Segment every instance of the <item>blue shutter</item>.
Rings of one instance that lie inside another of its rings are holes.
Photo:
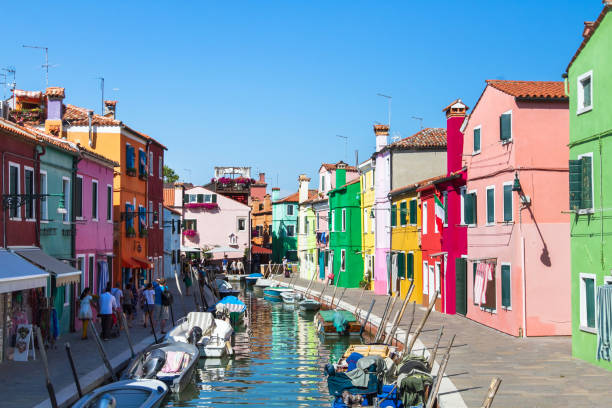
[[[503,185],[503,204],[504,208],[503,212],[504,216],[504,221],[507,222],[512,221],[513,217],[513,196],[512,185]]]
[[[473,130],[473,151],[478,153],[481,149],[481,130],[482,129],[478,128]]]
[[[127,145],[126,148],[126,167],[129,169],[135,169],[134,160],[135,160],[134,153],[134,148],[131,146]]]

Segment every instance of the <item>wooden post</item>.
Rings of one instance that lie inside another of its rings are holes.
[[[117,381],[116,375],[108,358],[105,350],[101,341],[96,327],[93,321],[90,321],[90,325],[100,354],[104,363],[111,375],[112,381]]]
[[[338,303],[337,301],[336,308],[340,307],[339,306],[339,304],[345,293],[347,289],[348,288],[343,288],[343,290],[339,298],[338,299]]]
[[[169,305],[169,306],[171,318],[172,320],[172,327],[176,326],[175,325],[175,320],[173,310],[172,304]]]
[[[482,405],[482,408],[490,408],[494,398],[495,397],[498,390],[502,381],[501,377],[496,377],[492,379],[487,395]]]
[[[79,398],[80,398],[84,395],[83,394],[78,376],[75,366],[71,350],[70,344],[66,341],[65,346],[65,347],[69,362],[78,394]]]
[[[443,332],[444,326],[442,325],[440,329],[438,337],[433,349],[430,355],[428,363],[430,370],[430,372],[433,367],[433,366],[441,338],[443,334]]]
[[[326,279],[326,280],[323,287],[322,291],[319,296],[320,302],[323,307],[324,304],[323,295],[329,283],[329,279]]]
[[[57,408],[58,406],[56,397],[54,389],[51,381],[46,351],[44,347],[43,339],[41,333],[40,328],[36,325],[36,334],[38,345],[39,350],[43,364],[46,380],[46,387],[50,398],[51,404],[53,408]]]
[[[426,408],[433,408],[435,401],[436,401],[438,392],[446,369],[450,355],[451,348],[455,338],[455,335],[453,335],[446,352],[443,358],[441,363],[430,393],[426,406]]]
[[[153,314],[150,310],[151,304],[150,306],[147,302],[147,310],[149,318],[151,328],[154,338],[155,344],[157,344],[159,342],[157,336],[154,326],[153,321]]]
[[[367,323],[369,319],[370,314],[373,308],[376,301],[376,299],[373,299],[370,306],[367,314],[361,328],[359,336],[360,334],[360,337],[363,333],[366,327]]]
[[[402,305],[402,307],[397,318],[395,319],[390,333],[386,342],[386,344],[391,345],[400,322],[401,321],[409,301],[409,299],[414,289],[414,285],[412,282]]]
[[[185,317],[187,314],[185,303],[185,298],[184,300],[185,295],[183,295],[180,285],[179,279],[175,269],[175,271],[174,273],[177,286],[181,299],[182,306],[184,313]],[[183,269],[181,267],[181,273]]]
[[[330,306],[333,310],[333,306],[336,293],[337,290],[340,282],[340,279],[342,271],[341,269],[338,274],[338,278],[336,282],[335,287],[330,305]]]
[[[398,298],[398,296],[393,296],[392,302],[389,311],[386,316],[386,317],[381,323],[379,328],[379,332],[380,334],[377,340],[377,343],[382,342],[383,342],[383,340],[386,336],[386,328],[389,320],[393,311]]]
[[[428,308],[419,325],[416,330],[414,335],[410,341],[406,351],[410,353],[416,341],[416,340],[422,331],[427,320],[435,304],[438,294],[438,292],[436,292],[430,303]]]
[[[118,311],[121,319],[121,324],[123,325],[126,335],[130,349],[132,358],[135,356],[135,352],[133,346],[132,339],[131,341],[131,336],[125,315],[122,311]]]
[[[359,315],[359,307],[363,296],[366,288],[366,285],[363,286],[365,287],[363,287],[357,304],[355,308],[355,314],[358,315]]]
[[[391,300],[391,296],[387,296],[387,301],[383,314],[381,318],[381,323],[378,328],[376,334],[374,338],[375,345],[378,341],[381,333],[380,333],[382,325],[383,322],[387,315]]]

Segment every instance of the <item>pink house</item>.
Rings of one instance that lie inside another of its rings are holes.
[[[463,155],[468,177],[462,196],[461,225],[467,225],[468,248],[467,253],[467,277],[464,288],[456,288],[457,294],[465,293],[468,318],[514,336],[570,335],[571,331],[570,316],[570,236],[569,215],[563,212],[568,207],[568,155],[569,125],[568,102],[562,82],[516,81],[489,80],[465,126]]]

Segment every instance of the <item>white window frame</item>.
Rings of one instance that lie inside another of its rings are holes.
[[[507,144],[512,142],[513,140],[513,111],[512,109],[502,113],[502,115],[505,114],[510,114],[510,138],[504,141],[499,141],[503,144]],[[481,138],[481,146],[482,144],[482,136]]]
[[[150,176],[154,176],[153,156],[153,152],[151,151],[149,151],[149,174]]]
[[[428,232],[427,220],[428,216],[428,204],[425,200],[422,204],[422,235],[426,235]]]
[[[70,224],[71,222],[71,179],[68,177],[62,177],[62,192],[63,190],[64,184],[63,186],[64,181],[67,181],[68,190],[63,194],[65,195],[64,199],[65,203],[64,203],[66,211],[67,211],[66,214],[62,214],[62,220],[63,224]]]
[[[579,327],[581,331],[597,334],[597,328],[592,328],[587,326],[586,296],[586,288],[584,284],[584,278],[593,279],[594,283],[593,287],[594,293],[593,295],[596,302],[596,293],[597,285],[596,274],[581,273],[579,274],[580,300],[580,318]]]
[[[345,271],[346,267],[346,251],[345,249],[341,249],[340,267],[340,271]]]
[[[497,223],[495,218],[496,214],[496,204],[495,187],[494,185],[490,185],[486,187],[485,192],[485,208],[486,216],[485,214],[486,220],[486,226],[493,226]],[[488,221],[489,218],[488,193],[489,190],[493,190],[493,221],[491,222]]]
[[[474,149],[474,131],[478,129],[480,130],[480,149],[476,151],[476,150],[473,150],[472,155],[477,155],[481,153],[482,147],[482,126],[480,125],[476,126],[472,129],[472,148]]]
[[[578,161],[580,158],[585,157],[591,157],[591,194],[593,206],[591,208],[587,208],[578,210],[578,214],[589,214],[594,213],[595,198],[594,187],[594,157],[593,152],[589,152],[577,156]]]
[[[409,223],[409,217],[410,217],[409,213],[410,205],[408,200],[403,200],[399,202],[399,218],[398,223],[400,227],[405,227],[410,224]],[[401,220],[401,204],[405,202],[406,208],[406,216],[405,220]]]
[[[80,258],[82,260],[80,272],[81,272],[81,292],[86,287],[85,284],[85,278],[86,272],[85,274],[86,264],[86,258],[85,254],[77,254],[76,257],[77,262],[76,264],[78,267],[78,262]]]
[[[8,187],[8,191],[10,195],[10,170],[12,167],[17,169],[17,183],[16,194],[19,195],[21,194],[21,166],[19,163],[9,162],[9,169],[8,180],[9,178]],[[21,212],[21,206],[17,206],[17,217],[11,217],[8,219],[15,221],[22,221]],[[10,207],[9,209],[9,216],[10,214]]]
[[[612,276],[604,276],[603,281],[604,286],[606,284],[612,284]],[[612,270],[611,273],[612,275]]]
[[[377,218],[372,218],[371,215],[374,211],[374,207],[371,207],[370,212],[370,231],[373,235],[375,233],[376,219]]]
[[[511,215],[511,219],[507,220],[503,219],[505,212],[506,208],[505,207],[505,197],[503,197],[504,191],[504,187],[508,185],[513,186],[513,181],[507,181],[509,182],[504,182],[502,185],[502,206],[503,204],[502,218],[504,223],[512,223],[514,220],[514,212],[513,214],[514,208],[514,193],[511,189],[511,212],[510,210]]]
[[[41,200],[41,216],[40,222],[45,224],[49,222],[48,217],[48,198],[43,196]],[[46,170],[40,170],[41,180],[44,174],[44,183],[40,180],[40,193],[44,195],[48,193],[48,176]]]
[[[71,287],[69,283],[62,285],[64,288],[64,300],[63,307],[67,307],[70,306],[70,289]]]
[[[465,188],[464,193],[465,194],[474,194],[475,196],[475,223],[473,224],[465,224],[465,219],[463,218],[462,221],[462,225],[465,225],[471,228],[474,228],[478,226],[478,206],[477,202],[478,198],[477,189],[473,189],[468,191]],[[464,194],[462,197],[462,208],[461,206],[462,216],[463,217],[464,217]]]
[[[96,265],[95,254],[89,254],[87,257],[87,270],[86,275],[87,273],[87,279],[89,279],[89,272],[90,260],[93,259],[93,263],[91,263],[91,264],[94,269],[94,273],[95,271]],[[94,284],[88,280],[88,286],[90,289],[92,296],[95,292],[94,291]],[[98,288],[98,292],[100,293],[100,288]],[[81,279],[84,280],[84,278],[82,275]]]
[[[99,221],[99,195],[100,193],[99,188],[99,184],[98,180],[92,179],[92,208],[93,206],[93,191],[94,187],[93,186],[95,183],[96,187],[96,199],[95,197],[96,203],[96,212],[95,217],[92,210],[92,221],[96,221],[95,222]]]
[[[330,230],[331,232],[335,232],[335,226],[334,222],[335,214],[335,209],[333,210],[331,210],[331,226]]]
[[[346,232],[346,209],[344,208],[343,207],[341,215],[342,217],[342,232]]]
[[[149,223],[148,223],[150,228],[152,228],[154,223],[153,210],[153,201],[149,201],[148,205],[149,211],[148,217]]]
[[[512,268],[511,263],[507,262],[501,262],[499,277],[500,277],[500,305],[502,310],[511,311],[513,302],[512,301]],[[503,292],[502,288],[503,282],[503,277],[502,270],[503,266],[508,266],[510,269],[510,284],[509,282],[510,288],[510,306],[505,306],[502,304],[503,298]]]
[[[158,225],[159,229],[163,229],[163,209],[162,204],[160,201],[158,204]]]
[[[434,267],[435,274],[434,275],[435,282],[434,287],[438,294],[438,298],[441,298],[442,294],[441,293],[441,262],[435,262]]]
[[[107,206],[106,211],[110,205],[110,216],[107,220],[108,224],[113,222],[113,195],[114,197],[113,190],[113,186],[109,184],[107,184],[106,196],[107,198]],[[110,201],[108,193],[110,189]],[[108,215],[108,211],[107,210],[107,215]]]
[[[364,235],[368,233],[368,209],[366,208],[364,208],[364,212],[363,217],[364,215],[363,222],[363,233]]]
[[[423,292],[424,296],[429,294],[429,276],[428,272],[429,270],[427,261],[423,261],[423,267],[422,272],[423,270],[422,278]]]
[[[158,176],[160,180],[163,180],[163,155],[159,155],[161,156],[158,156],[158,168],[159,174]]]
[[[294,237],[295,235],[295,225],[287,225],[287,231],[286,229],[287,237]],[[289,234],[289,230],[290,226],[292,229],[292,234]]]
[[[460,225],[464,226],[465,224],[466,226],[465,219],[465,196],[467,193],[467,188],[464,186],[460,188]]]
[[[238,217],[236,227],[237,231],[246,231],[247,225],[246,218],[244,217]],[[240,221],[243,220],[244,222],[244,229],[240,229]]]
[[[77,180],[78,179],[81,179],[81,216],[75,216],[75,219],[78,220],[84,220],[83,211],[83,205],[84,199],[83,201],[84,193],[84,177],[81,175],[76,175]]]
[[[36,180],[34,168],[27,166],[23,166],[24,173],[23,178],[24,176],[24,188],[25,190],[26,183],[26,179],[25,175],[28,170],[32,172],[32,190],[33,194],[36,194]],[[36,220],[36,200],[32,199],[32,218],[25,218],[25,221],[30,222],[35,222]],[[24,208],[24,217],[27,217],[27,213],[25,207]],[[25,203],[24,206],[26,205]]]
[[[594,92],[593,81],[593,71],[591,70],[577,77],[577,83],[576,81],[577,91],[577,108],[576,115],[580,115],[587,112],[591,111],[593,108],[594,97],[593,99]],[[586,78],[590,78],[591,88],[591,106],[584,106],[584,89],[582,83]]]

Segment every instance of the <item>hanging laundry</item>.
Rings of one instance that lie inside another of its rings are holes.
[[[480,262],[477,266],[475,279],[474,284],[474,301],[480,306],[486,303],[486,292],[488,281],[491,281],[493,278],[493,264],[485,262]]]
[[[597,360],[602,360],[611,361],[612,353],[612,285],[609,284],[598,287],[596,303],[597,311],[596,315],[597,317],[596,323],[597,329]]]

